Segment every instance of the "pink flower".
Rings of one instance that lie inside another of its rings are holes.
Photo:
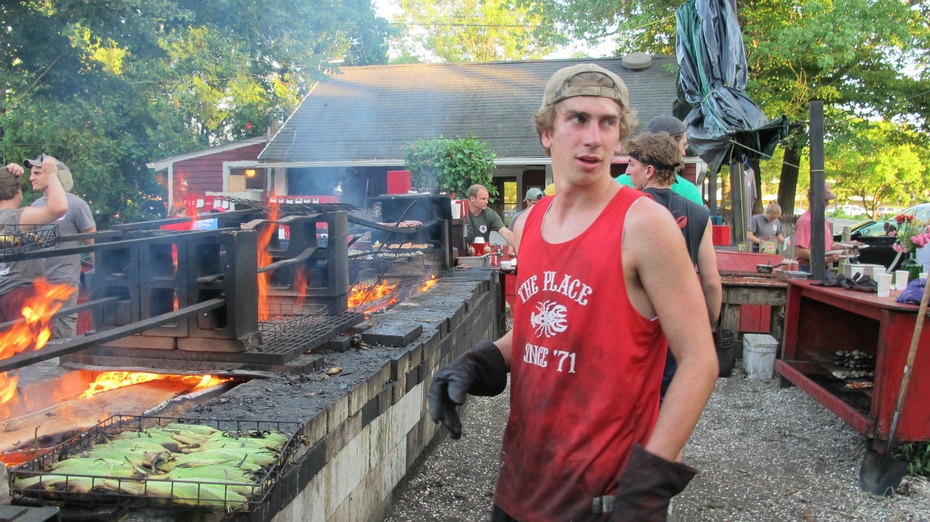
[[[923,232],[912,237],[911,240],[919,249],[927,245],[930,241],[930,232]]]

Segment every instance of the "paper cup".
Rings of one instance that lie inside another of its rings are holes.
[[[878,285],[877,292],[878,297],[889,297],[892,284],[892,274],[881,273],[877,275],[876,280]]]
[[[895,289],[900,290],[904,290],[907,286],[909,275],[909,271],[903,270],[896,270],[895,273]]]
[[[919,278],[925,280],[926,280],[928,276],[928,272],[922,272],[919,274]]]

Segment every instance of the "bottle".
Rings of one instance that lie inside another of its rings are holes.
[[[475,256],[476,253],[475,250],[474,246],[469,246],[467,250],[467,255],[470,256]]]
[[[490,254],[492,250],[490,244],[486,242],[482,253],[485,255]]]

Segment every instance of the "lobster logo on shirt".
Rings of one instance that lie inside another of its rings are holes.
[[[555,336],[558,333],[564,332],[568,328],[567,317],[567,308],[563,305],[556,302],[548,300],[538,304],[536,308],[538,313],[531,313],[531,325],[534,329],[537,337],[544,335],[548,338]]]

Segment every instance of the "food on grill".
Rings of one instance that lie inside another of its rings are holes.
[[[872,389],[874,386],[873,382],[869,381],[849,381],[844,386],[845,389],[854,390]]]
[[[181,505],[225,507],[232,510],[242,507],[249,497],[260,490],[256,479],[278,461],[289,438],[285,433],[269,431],[225,432],[204,425],[174,423],[139,431],[125,431],[110,440],[55,463],[50,471],[33,476],[19,476],[13,485],[18,488],[54,492],[85,493],[121,493],[168,499]]]
[[[0,248],[14,248],[19,246],[23,243],[20,237],[16,235],[0,234]]]
[[[861,378],[866,377],[874,377],[874,371],[860,370],[835,370],[831,372],[833,376],[839,379]]]
[[[399,223],[392,223],[378,222],[379,225],[393,227],[401,228],[405,228],[418,227],[423,225],[422,221],[414,220],[406,220]]]

